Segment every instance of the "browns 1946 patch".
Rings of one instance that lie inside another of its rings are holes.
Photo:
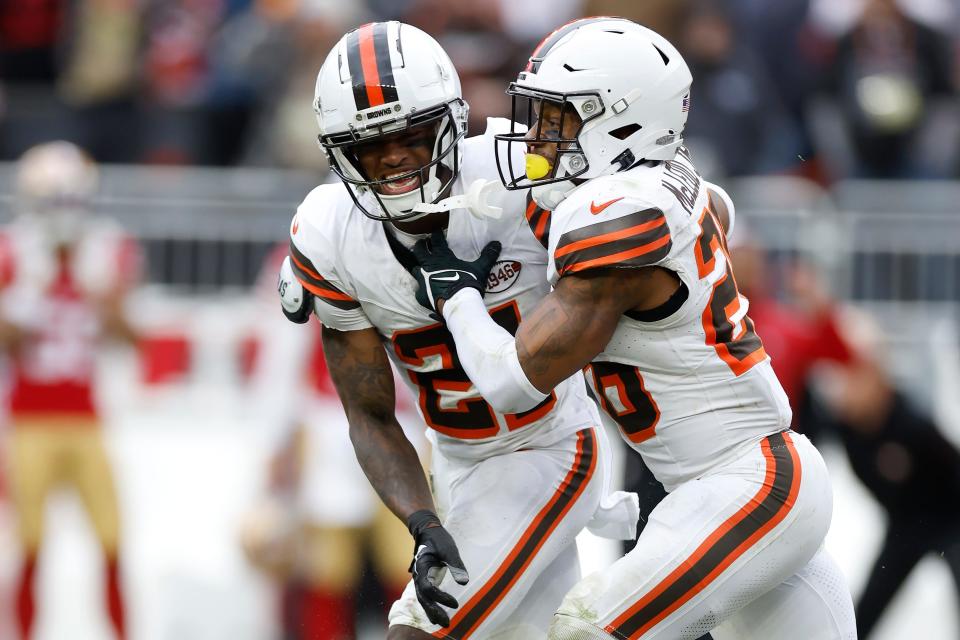
[[[499,293],[507,290],[515,283],[519,276],[522,266],[519,261],[514,261],[507,260],[496,262],[490,272],[486,288],[486,292],[491,293]]]

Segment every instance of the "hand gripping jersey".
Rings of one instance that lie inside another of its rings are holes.
[[[27,336],[14,357],[9,409],[14,417],[43,414],[95,415],[94,380],[96,357],[102,327],[96,299],[118,288],[127,288],[139,278],[140,254],[137,244],[117,227],[105,221],[90,221],[66,258],[58,257],[39,228],[28,220],[22,218],[10,225],[0,237],[0,306],[5,321],[15,325]]]
[[[560,384],[544,402],[525,413],[499,414],[481,397],[459,364],[454,342],[447,329],[415,301],[416,282],[394,254],[383,223],[362,215],[341,185],[322,185],[311,192],[300,206],[291,226],[291,256],[296,274],[303,286],[315,295],[315,312],[325,326],[339,330],[355,330],[373,327],[382,335],[386,350],[417,397],[419,410],[444,454],[476,459],[533,446],[545,446],[588,426],[596,426],[598,419],[579,373]],[[501,219],[478,218],[463,210],[452,210],[447,236],[451,249],[463,259],[474,259],[488,242],[499,239],[505,247],[489,277],[484,302],[494,321],[512,332],[550,288],[542,277],[545,260],[543,249],[526,228],[526,222],[517,213],[526,209],[525,193],[505,192],[501,204],[506,210]],[[460,195],[477,179],[498,180],[492,152],[494,129],[507,130],[507,121],[490,119],[486,134],[465,140],[461,173],[453,186],[453,195]]]
[[[647,465],[668,490],[734,457],[744,447],[790,426],[789,405],[748,315],[748,300],[738,293],[722,228],[710,209],[706,188],[683,147],[671,162],[644,164],[623,173],[596,179],[575,190],[551,213],[537,211],[529,221],[537,237],[548,239],[548,277],[554,285],[561,277],[598,268],[632,268],[659,266],[677,273],[685,286],[662,308],[640,314],[629,312],[622,318],[610,342],[588,367],[587,374],[605,411],[618,424],[624,438],[642,454]]]

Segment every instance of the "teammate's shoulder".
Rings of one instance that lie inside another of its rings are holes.
[[[496,135],[511,133],[513,127],[513,123],[510,119],[501,117],[488,117],[486,120],[486,127],[484,133],[477,137],[484,137],[491,138]]]
[[[467,138],[463,141],[462,156],[460,167],[464,188],[468,188],[475,180],[482,179],[488,181],[499,180],[496,158],[496,143],[494,136],[498,134],[511,132],[511,121],[504,118],[487,118],[486,128],[482,133]],[[514,161],[522,163],[522,157],[518,156]]]
[[[488,155],[493,155],[495,141],[493,136],[504,133],[509,133],[511,129],[511,121],[504,118],[492,118],[487,118],[485,131],[466,137],[463,141],[463,148],[465,156]]]
[[[555,210],[554,219],[560,224],[565,223],[580,226],[617,218],[640,211],[658,209],[656,194],[635,181],[626,179],[622,176],[613,175],[596,178],[573,190],[570,194]]]
[[[600,268],[636,268],[656,264],[666,258],[672,246],[670,227],[663,211],[645,192],[630,181],[609,176],[594,179],[575,190],[555,209],[550,238],[555,273],[559,276]]]

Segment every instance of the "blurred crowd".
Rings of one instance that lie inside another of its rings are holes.
[[[473,132],[482,131],[486,117],[507,115],[510,105],[504,90],[543,35],[570,19],[585,15],[621,15],[650,26],[677,44],[694,73],[693,98],[686,138],[704,173],[712,177],[791,174],[828,184],[843,178],[960,178],[960,1],[944,0],[292,0],[0,0],[0,161],[15,161],[36,144],[62,138],[77,144],[99,163],[284,167],[324,171],[311,105],[316,74],[326,53],[343,32],[369,20],[401,19],[437,36],[461,74]],[[874,334],[835,301],[810,266],[798,261],[778,271],[754,236],[741,234],[734,249],[739,284],[751,301],[750,312],[794,407],[796,427],[819,441],[832,437],[846,449],[854,471],[885,511],[889,529],[858,606],[862,637],[866,637],[918,561],[931,551],[944,556],[960,588],[960,455],[930,417],[907,398],[881,367],[882,345],[862,339]],[[410,539],[371,493],[354,461],[316,336],[292,331],[273,304],[277,255],[266,260],[255,294],[264,310],[248,366],[256,394],[270,403],[270,460],[263,500],[252,507],[240,537],[250,563],[276,579],[284,638],[355,638],[357,608],[378,617],[405,584]],[[93,403],[91,362],[101,334],[134,343],[146,341],[118,316],[120,301],[140,275],[140,250],[118,229],[88,225],[48,244],[40,286],[54,292],[49,302],[87,319],[59,326],[42,318],[63,318],[61,309],[27,314],[39,301],[22,302],[13,267],[33,252],[44,229],[32,228],[28,219],[0,232],[0,291],[13,302],[0,309],[0,345],[15,361],[28,392],[40,387],[27,354],[46,350],[50,366],[68,366],[63,342],[82,357],[71,377],[74,406],[44,404],[59,388],[12,398],[10,458],[21,462],[7,470],[10,500],[17,503],[23,561],[10,594],[19,636],[30,636],[39,607],[34,597],[36,567],[43,536],[42,510],[52,486],[72,483],[83,498],[104,554],[104,609],[118,637],[127,637],[114,482],[100,440],[100,415]],[[109,291],[89,290],[86,235],[117,253],[119,281]],[[96,172],[92,159],[71,146],[54,145],[51,159]],[[627,480],[652,506],[658,493],[633,457]],[[410,406],[403,407],[411,436],[422,429]],[[91,187],[68,198],[68,204],[93,198]]]
[[[958,3],[954,0],[652,0],[621,0],[361,0],[0,0],[0,159],[13,159],[36,142],[52,138],[70,139],[90,150],[97,160],[110,162],[323,167],[322,155],[316,149],[310,106],[316,73],[326,52],[341,33],[369,20],[401,19],[437,36],[460,71],[474,132],[481,130],[486,116],[507,115],[509,104],[503,91],[539,40],[559,24],[584,15],[622,15],[653,28],[678,45],[695,75],[687,139],[706,176],[795,173],[824,182],[847,177],[922,178],[960,176],[960,116],[953,98],[958,86]]]

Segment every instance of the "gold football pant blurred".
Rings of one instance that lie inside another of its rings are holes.
[[[65,415],[14,419],[9,451],[10,486],[24,557],[17,603],[18,624],[23,638],[29,638],[35,615],[33,587],[37,556],[44,536],[44,518],[46,499],[53,489],[69,486],[77,492],[105,555],[107,577],[106,584],[106,601],[108,614],[119,637],[124,637],[123,606],[119,585],[118,554],[119,522],[115,489],[98,422],[90,417]]]
[[[366,557],[370,562],[382,586],[384,611],[400,594],[409,578],[407,571],[412,553],[412,540],[404,525],[381,503],[372,522],[365,528],[344,528],[326,527],[308,523],[303,525],[296,568],[298,580],[303,590],[299,599],[300,612],[294,614],[294,626],[305,640],[327,640],[353,637],[354,597],[359,588]]]

